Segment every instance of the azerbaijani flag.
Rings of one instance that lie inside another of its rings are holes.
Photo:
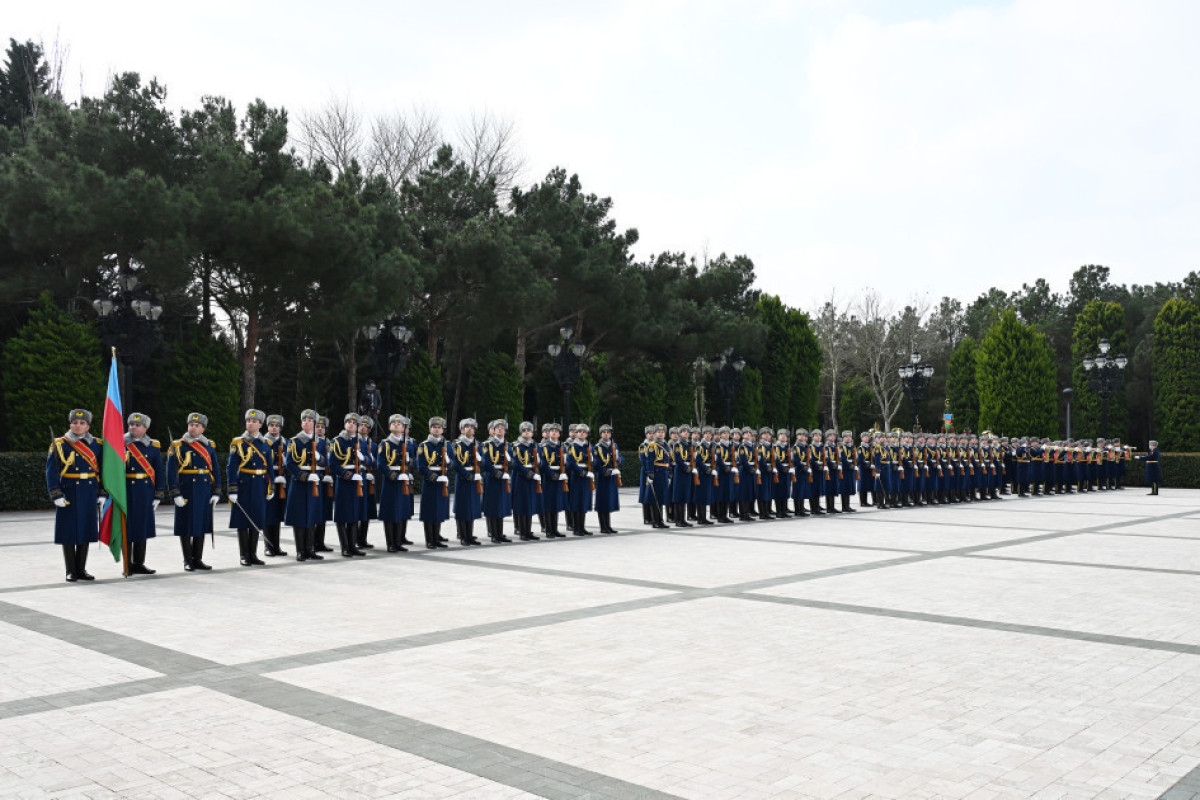
[[[126,453],[124,438],[125,429],[118,382],[116,353],[114,348],[111,363],[102,427],[103,450],[101,473],[101,485],[108,493],[100,525],[100,541],[109,546],[115,560],[120,561],[124,543],[127,508],[125,467]]]

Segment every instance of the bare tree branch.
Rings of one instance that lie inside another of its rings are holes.
[[[525,161],[519,150],[515,124],[512,120],[495,116],[486,110],[480,113],[473,113],[458,129],[456,152],[463,161],[482,176],[495,178],[498,197],[506,198],[525,166]]]
[[[337,174],[344,172],[355,159],[361,163],[363,154],[362,117],[347,96],[340,97],[332,96],[322,109],[304,112],[299,119],[299,147],[309,166],[319,160],[323,161]]]
[[[408,113],[399,111],[371,120],[370,139],[366,148],[364,165],[368,175],[383,175],[392,189],[398,191],[404,180],[414,178],[418,172],[430,163],[443,139],[439,120],[435,112],[423,107],[415,107]]]
[[[908,362],[910,353],[924,345],[927,332],[921,323],[928,310],[928,301],[915,301],[898,312],[874,290],[868,290],[856,305],[856,318],[849,329],[855,345],[850,362],[865,378],[874,396],[885,429],[889,429],[902,399],[903,386],[898,374],[899,367]]]

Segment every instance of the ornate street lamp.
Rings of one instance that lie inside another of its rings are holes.
[[[914,351],[910,354],[910,363],[902,366],[897,370],[902,382],[903,388],[914,409],[914,431],[919,431],[919,405],[925,398],[929,383],[934,373],[934,367],[930,364],[922,364],[920,352]]]
[[[1107,339],[1101,339],[1098,344],[1099,354],[1085,357],[1082,362],[1091,389],[1102,401],[1101,437],[1108,438],[1108,420],[1109,402],[1123,384],[1123,372],[1128,362],[1125,354],[1119,354],[1114,357],[1109,355],[1111,345]]]
[[[564,430],[569,426],[571,405],[570,403],[571,391],[581,374],[582,359],[587,354],[587,347],[581,342],[573,342],[574,328],[568,324],[559,329],[560,342],[548,344],[547,352],[552,359],[555,378],[564,394]]]
[[[715,361],[714,368],[718,389],[725,401],[726,421],[726,426],[732,426],[732,400],[739,390],[743,379],[742,373],[746,365],[745,359],[740,358],[732,359],[732,349],[723,354]]]
[[[119,369],[124,372],[122,383],[122,406],[128,410],[133,409],[133,367],[145,361],[152,351],[156,343],[156,323],[163,311],[162,306],[157,303],[153,294],[146,288],[138,289],[138,277],[130,273],[118,275],[117,282],[118,292],[110,297],[101,297],[94,300],[92,306],[100,318],[100,332],[103,343],[110,348],[116,348]]]
[[[381,404],[377,391],[371,385],[364,389],[359,401],[361,413],[371,414],[376,423],[373,427],[373,432],[385,436],[379,425],[380,412],[385,409],[391,412],[391,395],[392,383],[403,369],[410,353],[414,332],[403,324],[401,318],[393,317],[381,323],[364,326],[361,330],[362,334],[372,345],[372,361],[377,374],[382,376],[384,383],[384,392]]]

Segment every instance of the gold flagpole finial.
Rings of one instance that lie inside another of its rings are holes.
[[[116,360],[116,349],[114,345],[113,347],[111,347],[112,358]]]

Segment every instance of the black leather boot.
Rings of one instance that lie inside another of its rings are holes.
[[[193,555],[191,545],[191,537],[185,536],[178,536],[184,563],[184,567],[185,571],[193,571]]]
[[[130,574],[138,574],[150,575],[156,573],[156,571],[145,566],[146,540],[135,542],[131,542],[130,547],[131,553]]]
[[[93,576],[85,570],[89,552],[89,545],[83,544],[76,547],[76,562],[75,576],[78,581],[90,581],[95,580]]]
[[[60,547],[62,547],[65,569],[65,580],[68,582],[76,582],[77,580],[75,573],[76,567],[76,555],[75,553],[76,545],[65,544]]]
[[[356,537],[354,541],[356,548],[361,550],[374,549],[374,545],[370,543],[367,539],[369,524],[369,520],[363,520],[357,523]]]
[[[680,528],[689,528],[694,526],[686,520],[686,514],[684,508],[684,504],[678,503],[673,504],[674,511],[675,527]]]
[[[836,495],[830,494],[826,494],[826,510],[827,514],[834,514],[841,513],[835,503]]]
[[[397,546],[411,545],[414,543],[407,538],[407,528],[408,520],[402,520],[394,524],[397,538]]]
[[[265,538],[267,542],[265,549],[265,555],[272,557],[288,556],[287,552],[282,550],[280,543],[280,525],[274,525],[265,528]]]
[[[707,518],[708,506],[705,504],[697,504],[697,524],[701,526],[710,526],[715,524]]]
[[[322,523],[313,527],[309,528],[308,539],[311,560],[312,553],[329,552],[334,552],[326,543],[326,523]]]
[[[850,506],[850,494],[843,494],[841,497],[841,511],[844,513],[854,513],[856,510]]]
[[[198,570],[207,571],[213,568],[202,561],[205,544],[205,540],[203,536],[192,538],[191,552],[193,557],[192,561],[193,569]]]
[[[347,537],[347,527],[345,523],[335,523],[335,528],[339,541],[341,557],[350,558],[352,555]]]
[[[239,548],[239,561],[242,566],[251,566],[248,554],[248,536],[249,530],[244,528],[238,528],[237,533]]]
[[[294,545],[297,553],[296,558],[297,561],[304,561],[308,560],[308,550],[305,541],[305,528],[293,526],[293,531]]]

